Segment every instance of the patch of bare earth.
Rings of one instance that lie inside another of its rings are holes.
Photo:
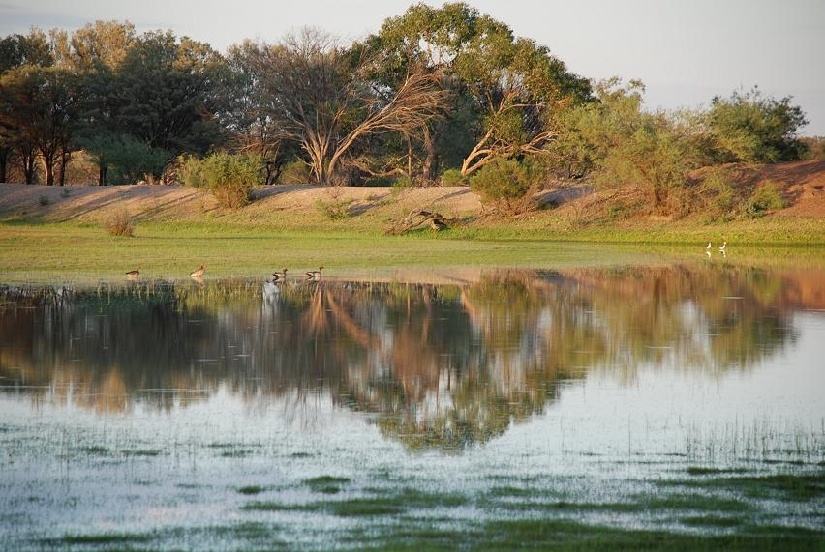
[[[81,186],[53,187],[0,184],[0,217],[4,219],[28,219],[50,221],[102,222],[125,209],[130,216],[142,219],[163,220],[192,219],[217,208],[217,203],[211,195],[197,189],[169,186],[121,186],[103,187]]]
[[[125,209],[135,218],[147,220],[197,220],[208,213],[221,214],[216,201],[210,193],[201,190],[175,186],[53,187],[0,184],[0,219],[60,221],[104,221],[117,211]],[[473,217],[485,212],[476,193],[465,187],[442,187],[401,189],[383,188],[334,188],[314,186],[274,186],[256,189],[254,202],[242,210],[258,217],[276,216],[280,212],[316,212],[318,203],[349,202],[349,213],[357,215],[375,209],[386,209],[397,216],[418,209],[434,211],[448,217]],[[799,161],[757,166],[739,165],[729,166],[729,176],[733,186],[742,194],[749,194],[763,182],[771,182],[778,187],[788,207],[775,214],[785,217],[825,219],[825,161]],[[586,218],[609,203],[624,203],[630,206],[644,200],[639,190],[623,189],[594,192],[590,187],[562,185],[543,191],[541,201],[559,207],[560,216]]]

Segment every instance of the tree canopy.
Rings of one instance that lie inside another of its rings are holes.
[[[424,185],[442,180],[466,184],[488,165],[494,168],[475,182],[489,182],[494,174],[530,175],[530,191],[549,178],[591,178],[596,182],[634,183],[647,189],[656,210],[667,210],[691,167],[734,161],[770,162],[798,158],[806,151],[796,132],[807,123],[804,112],[788,97],[778,100],[764,96],[758,88],[712,99],[708,108],[692,113],[648,112],[643,105],[644,84],[615,78],[600,83],[574,73],[546,46],[517,35],[505,24],[461,1],[434,7],[419,2],[399,16],[387,18],[378,31],[359,42],[345,43],[319,29],[304,28],[275,43],[246,41],[230,46],[224,55],[206,44],[162,30],[138,34],[130,22],[95,21],[73,32],[35,29],[0,39],[0,182],[12,175],[28,183],[63,184],[68,165],[79,150],[99,166],[98,184],[172,178],[180,160],[222,153],[259,155],[266,184],[273,184],[291,167],[301,166],[311,181],[326,185],[355,185],[396,180]]]

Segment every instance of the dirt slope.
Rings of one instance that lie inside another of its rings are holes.
[[[91,222],[104,221],[117,211],[125,208],[132,216],[146,220],[190,220],[222,214],[210,193],[190,188],[167,186],[74,187],[67,188],[0,184],[0,220],[86,221]],[[317,217],[318,205],[347,201],[351,213],[360,213],[375,209],[383,209],[388,212],[401,213],[416,209],[436,210],[447,216],[471,216],[483,212],[478,196],[466,187],[441,187],[398,190],[387,188],[325,188],[314,186],[274,186],[256,191],[256,200],[243,210],[242,217],[257,220],[268,217],[276,217],[279,212],[305,212]],[[802,161],[751,167],[738,165],[735,169],[735,186],[745,193],[767,180],[780,187],[788,207],[776,214],[781,216],[825,219],[825,161]],[[567,188],[554,195],[570,203],[584,200]]]

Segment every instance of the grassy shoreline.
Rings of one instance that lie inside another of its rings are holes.
[[[799,224],[792,227],[777,223],[729,226],[724,229],[678,225],[653,229],[604,227],[565,232],[524,227],[527,221],[483,227],[466,226],[438,232],[427,229],[400,236],[384,236],[379,227],[352,229],[333,221],[325,228],[304,228],[291,216],[277,225],[245,224],[237,221],[171,222],[150,221],[138,223],[134,237],[111,237],[100,224],[70,222],[0,222],[0,282],[100,279],[120,279],[126,271],[139,268],[144,275],[163,278],[184,276],[203,263],[210,277],[259,276],[287,267],[296,274],[323,265],[342,275],[398,269],[434,270],[455,267],[549,268],[651,263],[664,259],[705,260],[705,242],[728,240],[728,256],[717,260],[730,263],[759,262],[818,265],[825,256],[825,224]]]

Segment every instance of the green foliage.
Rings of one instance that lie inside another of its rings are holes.
[[[767,181],[759,185],[749,198],[747,204],[747,213],[753,217],[758,217],[767,214],[772,211],[784,208],[785,203],[776,185],[773,182]]]
[[[308,164],[304,161],[300,159],[294,159],[294,160],[286,164],[283,168],[279,178],[279,183],[287,185],[303,185],[312,182],[311,170]]]
[[[412,178],[408,175],[404,174],[394,179],[392,183],[392,187],[396,189],[405,189],[413,187],[413,182]]]
[[[700,195],[704,200],[702,207],[710,220],[730,220],[735,216],[739,202],[736,195],[735,191],[731,185],[725,170],[722,168],[714,168],[703,180],[699,189]]]
[[[218,123],[211,115],[216,101],[214,90],[222,68],[221,56],[209,46],[184,37],[178,40],[171,31],[146,32],[128,48],[117,70],[108,79],[105,72],[101,74],[100,93],[106,95],[106,99],[98,98],[97,107],[106,111],[99,114],[104,125],[122,133],[126,133],[147,144],[152,148],[180,152],[205,153],[211,146],[221,144]]]
[[[105,223],[105,227],[108,233],[113,236],[122,236],[133,237],[136,224],[135,226],[135,221],[127,209],[123,208],[117,210],[109,216]]]
[[[557,118],[555,127],[556,139],[547,147],[551,160],[551,166],[558,175],[564,178],[585,177],[597,171],[603,171],[616,159],[608,160],[615,147],[625,143],[643,124],[643,116],[642,107],[644,87],[640,81],[631,81],[626,84],[616,77],[595,83],[594,89],[597,101],[574,105],[562,111]]]
[[[460,170],[456,169],[447,169],[442,175],[441,180],[443,185],[448,187],[465,186],[469,183],[469,179],[462,174]]]
[[[508,158],[542,154],[552,135],[551,124],[560,106],[590,99],[590,81],[567,71],[564,63],[550,54],[549,49],[528,39],[516,38],[508,26],[464,3],[448,3],[437,9],[420,3],[409,8],[403,15],[385,20],[379,34],[368,38],[367,46],[377,51],[381,70],[379,76],[386,83],[397,83],[410,69],[423,63],[431,71],[444,73],[440,83],[449,90],[450,108],[447,115],[430,127],[426,138],[439,149],[424,147],[425,167],[432,168],[438,159],[453,167],[459,165],[464,176],[472,174],[495,157]]]
[[[686,185],[686,172],[695,166],[691,163],[688,143],[681,135],[669,126],[669,121],[659,117],[648,119],[643,127],[636,131],[619,151],[626,155],[626,166],[634,179],[652,191],[654,209],[662,212],[669,213],[681,208],[681,205],[667,204],[672,190],[681,190]]]
[[[549,147],[554,171],[561,177],[575,177],[594,176],[593,181],[604,186],[634,185],[646,190],[649,194],[652,210],[661,214],[683,214],[691,208],[685,189],[687,171],[699,165],[700,160],[691,137],[692,121],[662,112],[652,113],[642,111],[643,84],[637,81],[631,81],[625,85],[616,77],[596,84],[595,88],[598,101],[574,106],[559,116],[558,137]]]
[[[316,207],[320,213],[330,220],[341,220],[349,218],[351,215],[351,208],[353,201],[352,199],[334,199],[330,201],[324,201],[320,199],[316,201]]]
[[[817,160],[825,160],[825,137],[821,136],[815,136],[813,137],[804,137],[800,139],[804,148],[804,159]]]
[[[714,97],[711,108],[707,114],[707,124],[714,138],[712,158],[717,161],[773,162],[799,159],[805,152],[804,144],[796,138],[796,131],[806,124],[805,114],[799,106],[792,106],[790,96],[780,100],[764,97],[759,89],[755,87],[746,93],[736,91],[727,99]]]
[[[170,151],[159,148],[153,148],[148,143],[127,134],[116,136],[101,136],[93,142],[96,151],[94,156],[100,162],[110,167],[109,178],[109,183],[118,184],[131,184],[141,180],[154,181],[162,175],[166,166],[173,156]]]
[[[528,160],[521,161],[496,158],[481,169],[470,179],[470,184],[473,190],[479,194],[484,202],[493,204],[499,211],[509,214],[517,214],[526,212],[536,208],[536,202],[533,196],[539,189],[545,177],[544,173],[536,163]]]
[[[263,184],[263,162],[260,156],[256,154],[230,154],[221,152],[213,154],[202,160],[194,158],[187,158],[182,160],[179,165],[179,178],[184,185],[209,189],[215,196],[222,207],[230,209],[238,209],[248,204],[251,200],[251,193],[254,187]]]

